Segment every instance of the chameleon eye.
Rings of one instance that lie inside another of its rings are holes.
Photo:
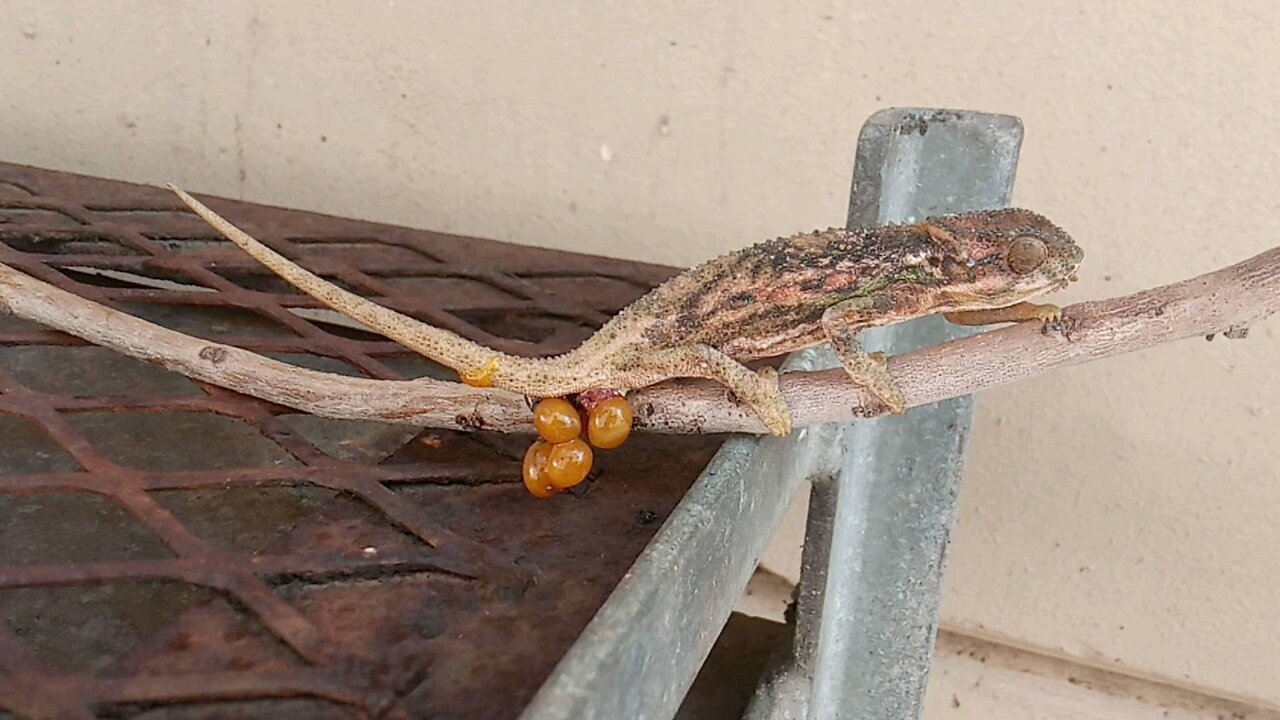
[[[1025,235],[1014,238],[1006,253],[1006,261],[1010,269],[1018,274],[1026,274],[1034,271],[1043,265],[1048,255],[1047,248],[1043,241],[1035,237]]]

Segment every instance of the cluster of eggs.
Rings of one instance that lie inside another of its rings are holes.
[[[562,398],[541,399],[534,407],[534,425],[540,437],[527,451],[523,464],[523,482],[528,491],[537,498],[550,498],[583,482],[591,469],[594,458],[592,448],[611,449],[621,446],[630,433],[633,419],[633,409],[624,397],[614,394],[601,399],[584,395],[577,398],[581,408]],[[587,441],[581,438],[585,428]]]

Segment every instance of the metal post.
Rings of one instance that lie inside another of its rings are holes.
[[[869,720],[919,718],[936,634],[945,555],[955,517],[957,493],[973,411],[971,396],[912,410],[903,416],[850,424],[842,428],[849,450],[839,474],[814,484],[796,613],[795,639],[787,662],[762,685],[746,716],[755,720],[789,718]],[[859,139],[849,217],[849,226],[915,221],[936,214],[1007,206],[1010,200],[1022,135],[1021,121],[1009,116],[927,109],[893,109],[876,113],[864,126]],[[929,318],[863,333],[863,346],[896,354],[961,336],[972,331]]]

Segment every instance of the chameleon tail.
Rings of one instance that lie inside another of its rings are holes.
[[[340,313],[433,360],[458,371],[469,385],[492,385],[500,363],[506,370],[526,364],[530,359],[506,355],[468,340],[450,331],[428,325],[340,288],[292,262],[233,225],[178,187],[168,183],[169,188],[201,218],[259,262],[300,290]]]

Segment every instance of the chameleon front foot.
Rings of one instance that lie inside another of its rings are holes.
[[[1061,322],[1062,310],[1058,305],[1022,302],[1008,307],[943,313],[946,320],[954,324],[966,326],[977,326],[1004,323],[1040,322],[1048,324]]]
[[[846,363],[845,368],[855,382],[876,397],[889,413],[897,415],[903,414],[906,409],[906,398],[887,371],[887,355],[881,351],[865,354],[866,362],[855,362],[856,372]]]
[[[886,355],[881,352],[867,353],[861,346],[857,337],[859,321],[865,319],[862,314],[874,309],[867,298],[857,298],[829,308],[824,314],[822,324],[828,339],[841,364],[853,382],[873,395],[888,413],[901,414],[906,410],[906,399],[888,372]]]

